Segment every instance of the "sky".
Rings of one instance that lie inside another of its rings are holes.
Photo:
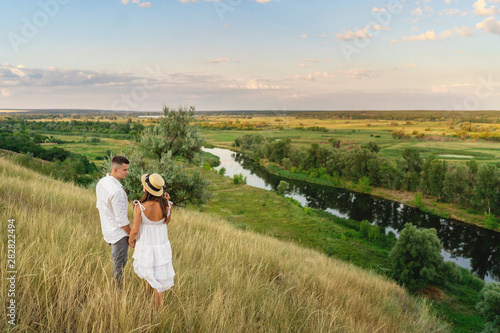
[[[195,106],[197,110],[364,110],[500,110],[500,0],[377,0],[373,1],[297,0],[49,0],[31,1],[3,0],[0,4],[0,109],[86,109],[140,111],[161,111],[163,107]]]

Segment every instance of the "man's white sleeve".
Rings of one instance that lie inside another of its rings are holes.
[[[119,191],[112,197],[111,202],[115,216],[116,221],[119,227],[124,227],[130,224],[127,214],[128,203],[126,193],[123,191]]]

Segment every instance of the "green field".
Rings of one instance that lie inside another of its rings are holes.
[[[423,158],[432,153],[447,155],[468,156],[472,156],[480,162],[491,163],[497,163],[500,159],[500,142],[492,142],[481,140],[467,140],[463,141],[457,138],[446,137],[446,141],[434,141],[420,140],[413,138],[406,140],[398,140],[393,138],[390,131],[384,130],[371,130],[357,129],[353,130],[339,129],[331,129],[328,133],[297,130],[273,130],[251,131],[227,130],[211,130],[203,129],[202,133],[207,142],[216,146],[226,148],[230,148],[235,139],[246,134],[261,135],[266,138],[290,138],[294,146],[307,147],[314,143],[322,145],[330,145],[327,139],[334,138],[341,141],[341,146],[353,146],[360,145],[374,140],[381,149],[380,156],[392,159],[400,158],[403,148],[415,148],[419,150]],[[468,160],[466,158],[461,158],[445,156],[440,159],[452,162]]]
[[[52,136],[56,139],[59,139],[65,141],[65,143],[56,145],[58,147],[86,156],[90,162],[94,162],[99,168],[103,163],[102,157],[106,156],[106,152],[110,150],[114,154],[118,154],[123,152],[127,152],[131,143],[129,140],[116,139],[112,138],[100,138],[101,142],[96,143],[82,142],[83,136],[65,135],[53,135],[50,133],[42,133],[48,136]],[[43,144],[47,149],[55,145],[49,144]],[[87,139],[88,140],[93,136],[88,136]]]

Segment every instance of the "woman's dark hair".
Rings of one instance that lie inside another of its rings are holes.
[[[167,199],[162,195],[160,196],[155,196],[150,193],[146,191],[143,196],[139,201],[143,203],[147,201],[155,201],[160,203],[160,207],[162,212],[163,212],[164,217],[166,218],[168,213],[168,208],[169,208]]]

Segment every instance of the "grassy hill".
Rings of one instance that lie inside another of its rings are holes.
[[[7,219],[16,219],[16,292],[17,324],[13,331],[76,332],[100,331],[151,332],[398,332],[447,332],[449,328],[430,314],[426,304],[411,297],[395,283],[345,263],[333,260],[315,251],[268,237],[236,229],[226,222],[210,215],[177,208],[169,225],[169,233],[173,251],[176,285],[166,293],[165,307],[155,315],[151,298],[144,294],[144,283],[134,274],[130,260],[126,268],[124,290],[119,293],[112,289],[110,246],[103,241],[93,192],[49,178],[15,164],[4,158],[0,158],[0,209],[1,229],[0,265],[7,268]],[[1,276],[1,304],[7,304],[7,280]],[[2,319],[0,329],[11,327]]]

